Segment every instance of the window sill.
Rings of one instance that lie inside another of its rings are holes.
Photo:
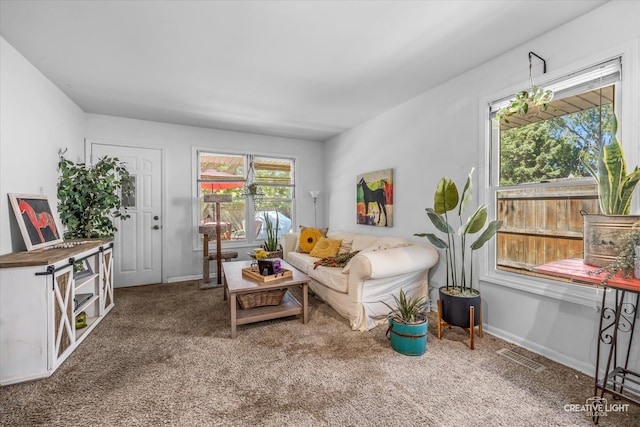
[[[481,285],[492,285],[501,286],[512,289],[549,298],[593,308],[599,310],[601,304],[603,288],[596,287],[591,285],[568,282],[560,280],[556,280],[530,276],[500,271],[496,271],[490,274],[485,274],[480,277]]]

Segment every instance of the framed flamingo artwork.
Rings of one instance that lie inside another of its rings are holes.
[[[55,244],[63,242],[61,228],[57,225],[52,213],[47,196],[41,195],[33,195],[8,193],[8,195],[18,224],[28,252],[29,251]]]
[[[363,174],[357,176],[356,196],[357,224],[385,227],[393,227],[393,169],[382,170]]]

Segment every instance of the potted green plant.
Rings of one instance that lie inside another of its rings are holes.
[[[606,282],[621,272],[623,277],[628,279],[634,276],[640,280],[640,220],[633,225],[630,232],[624,235],[621,241],[618,254],[612,263],[606,266],[594,271],[594,274],[606,273],[603,281]]]
[[[383,303],[392,310],[388,315],[388,320],[389,326],[387,332],[387,336],[390,340],[392,348],[396,351],[402,354],[412,356],[418,356],[424,354],[426,350],[427,340],[427,331],[428,321],[426,315],[428,307],[428,302],[424,297],[418,296],[408,297],[401,288],[399,296],[394,295],[395,308],[386,303]]]
[[[472,199],[472,176],[474,169],[468,175],[461,197],[456,185],[451,178],[444,177],[439,181],[434,196],[434,207],[426,209],[427,215],[433,225],[441,232],[445,234],[446,241],[432,233],[415,233],[416,236],[428,238],[431,243],[438,248],[445,250],[446,286],[439,288],[439,313],[438,328],[440,338],[441,320],[448,324],[472,329],[474,324],[481,326],[481,314],[480,307],[481,301],[480,292],[474,288],[473,261],[473,253],[479,249],[495,235],[502,225],[502,221],[494,220],[487,224],[488,210],[486,204],[481,205],[470,215],[465,220],[463,216],[467,207]],[[455,210],[460,225],[456,228],[450,223],[448,213]],[[469,237],[482,231],[478,238],[473,243],[468,244]],[[474,316],[470,318],[470,307],[474,308]]]
[[[516,93],[514,98],[508,106],[501,109],[496,113],[496,120],[499,122],[509,123],[509,117],[516,115],[524,116],[537,114],[541,111],[546,111],[553,97],[553,91],[533,85],[530,90],[526,90]]]
[[[130,181],[130,176],[125,164],[118,159],[106,156],[100,159],[93,165],[87,165],[83,163],[75,163],[64,158],[62,153],[59,160],[58,167],[60,174],[57,194],[59,202],[58,209],[61,221],[66,227],[65,239],[112,237],[117,230],[113,223],[115,217],[126,221],[129,217],[121,199],[130,197],[133,192]]]
[[[276,220],[274,225],[269,215],[269,211],[264,211],[263,216],[265,228],[266,237],[265,241],[263,245],[263,249],[268,253],[267,257],[281,257],[282,253],[281,249],[279,245],[278,233],[279,227],[279,217],[277,209],[275,213]]]
[[[612,126],[612,138],[608,144],[601,144],[595,168],[585,164],[591,175],[595,178],[597,185],[601,214],[583,214],[584,228],[584,260],[585,264],[603,267],[612,262],[620,251],[625,235],[640,218],[640,215],[630,215],[631,200],[635,189],[640,179],[640,169],[636,166],[632,172],[628,173],[622,145],[616,135],[617,129],[617,120],[614,115]]]

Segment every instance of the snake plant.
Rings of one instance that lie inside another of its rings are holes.
[[[587,164],[585,164],[589,172],[596,180],[598,188],[600,206],[603,214],[608,215],[629,215],[631,200],[634,190],[640,179],[640,169],[636,166],[632,172],[627,174],[626,162],[621,143],[616,137],[617,127],[617,121],[614,115],[612,129],[612,140],[607,144],[603,144],[600,148],[597,163],[597,169]]]
[[[266,239],[264,245],[264,249],[270,252],[278,250],[278,241],[279,219],[278,212],[276,209],[275,213],[276,218],[276,222],[275,227],[269,215],[268,210],[263,213],[266,235]]]

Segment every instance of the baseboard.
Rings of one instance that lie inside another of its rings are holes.
[[[182,276],[170,278],[167,279],[167,283],[173,283],[186,281],[201,280],[202,278],[202,274],[198,275]],[[215,274],[210,277],[213,281],[217,280]]]
[[[484,323],[483,326],[483,331],[495,336],[508,342],[515,344],[532,352],[543,356],[553,361],[581,372],[591,377],[594,377],[595,370],[595,366],[575,359],[551,349],[510,333],[503,330],[492,327]]]

